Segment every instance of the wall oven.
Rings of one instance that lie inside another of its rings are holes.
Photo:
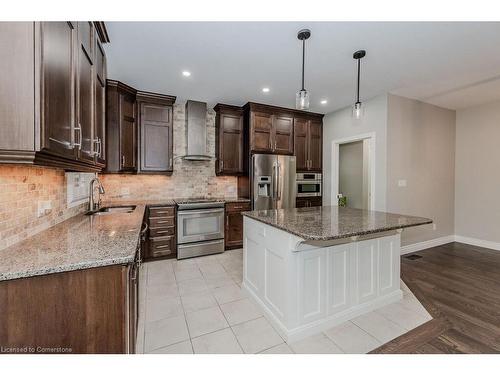
[[[322,196],[322,173],[297,173],[296,177],[297,189],[297,197],[318,197]]]
[[[190,199],[176,202],[178,206],[177,215],[177,249],[178,259],[181,259],[224,252],[224,201],[196,200]]]

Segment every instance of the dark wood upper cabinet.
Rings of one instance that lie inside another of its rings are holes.
[[[76,24],[69,22],[41,22],[35,30],[40,32],[40,45],[41,83],[40,81],[41,96],[40,100],[43,107],[40,117],[40,130],[42,135],[41,140],[40,151],[70,159],[76,159],[78,149],[81,139],[81,134],[75,126],[76,115],[75,110],[75,99],[76,88],[75,81],[76,71],[75,56],[77,36]]]
[[[216,171],[216,175],[239,175],[243,174],[245,170],[244,163],[245,157],[243,119],[243,108],[221,104],[217,104],[214,108],[216,115],[215,125],[216,129],[215,148],[216,160],[215,165]]]
[[[92,172],[101,170],[104,160],[98,163],[95,157],[98,147],[95,141],[98,110],[103,117],[104,106],[96,103],[97,98],[103,98],[96,91],[95,45],[95,36],[94,24],[90,22],[22,22],[2,23],[0,31],[0,40],[3,46],[13,46],[12,50],[2,47],[0,62],[0,68],[10,73],[0,76],[1,98],[0,108],[3,115],[0,120],[1,138],[4,142],[0,142],[0,162],[29,163],[63,168],[67,170],[87,171]],[[101,58],[100,70],[105,71],[105,59]]]
[[[299,116],[301,117],[295,117],[295,149],[294,153],[296,157],[297,172],[305,172],[309,171],[322,172],[322,122],[321,118]]]
[[[169,96],[143,92],[137,92],[137,102],[139,114],[140,152],[140,157],[139,172],[144,173],[154,173],[171,174],[173,171],[173,104],[176,98]]]
[[[249,149],[251,153],[269,153],[291,155],[294,153],[294,120],[293,113],[285,108],[269,106],[255,103],[247,103],[244,108],[246,113],[245,117],[248,122],[246,125],[249,135]]]
[[[107,143],[106,156],[107,166],[105,172],[112,173],[152,173],[171,174],[173,170],[173,105],[176,98],[173,96],[139,91],[123,83],[112,80],[107,80],[107,90],[106,145]]]
[[[95,125],[94,150],[96,164],[102,167],[106,166],[105,149],[105,134],[106,118],[105,114],[106,102],[106,58],[102,47],[96,36],[95,39],[95,67],[94,76],[95,98]]]
[[[77,76],[78,88],[78,103],[77,130],[80,137],[79,158],[90,163],[94,162],[94,104],[93,66],[94,54],[94,31],[92,23],[87,21],[78,23],[78,41],[79,45],[78,52],[78,72]]]
[[[309,133],[309,159],[310,161],[308,170],[312,171],[321,172],[322,170],[322,145],[323,147],[322,138],[322,134],[323,128],[322,121],[317,119],[310,120]]]
[[[273,137],[274,139],[273,152],[279,154],[288,154],[292,155],[294,152],[294,139],[293,135],[294,131],[294,120],[293,115],[289,114],[278,114],[273,115],[273,128],[274,132]]]
[[[120,82],[112,80],[107,80],[106,87],[106,158],[106,167],[105,171],[109,173],[129,172],[135,172],[137,168],[136,160],[137,144],[138,137],[136,123],[136,90]]]
[[[309,120],[299,117],[295,118],[294,136],[294,140],[296,161],[296,167],[297,171],[307,170],[309,157],[308,152],[308,140]]]
[[[273,117],[272,113],[252,111],[250,114],[250,145],[251,151],[258,152],[267,152],[272,153],[274,144],[273,135]]]

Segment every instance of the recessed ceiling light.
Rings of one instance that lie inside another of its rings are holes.
[[[324,105],[328,103],[329,102],[325,99],[323,100],[321,100],[320,103]]]
[[[192,75],[191,74],[189,71],[183,71],[182,74],[184,77],[188,77]]]
[[[265,88],[262,88],[262,92],[265,93],[271,92],[269,91],[271,90],[267,87],[263,87]]]

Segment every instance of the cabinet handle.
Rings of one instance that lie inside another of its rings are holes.
[[[172,164],[173,164],[172,158],[169,158],[169,164],[170,168],[172,168]]]
[[[277,144],[277,140],[275,140],[274,143],[274,150],[276,150]]]
[[[74,146],[78,147],[80,149],[82,145],[82,137],[81,126],[79,122],[77,127],[76,125],[74,129],[75,131],[75,139]],[[75,140],[78,139],[78,141]],[[78,138],[77,136],[78,134]]]
[[[226,225],[228,228],[229,224],[229,217],[230,216],[226,215]]]
[[[224,170],[224,161],[222,160],[220,161],[221,165],[221,170]]]
[[[125,165],[125,155],[122,155],[122,167],[126,166]]]
[[[154,248],[159,249],[166,248],[170,246],[170,244],[168,244],[164,245],[157,246]]]
[[[98,153],[99,157],[102,157],[102,141],[98,136]]]

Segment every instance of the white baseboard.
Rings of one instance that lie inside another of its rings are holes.
[[[455,241],[455,235],[450,235],[426,241],[420,242],[414,244],[406,245],[401,247],[401,255],[403,255],[411,253],[429,248],[453,242]]]
[[[500,251],[500,242],[496,242],[484,240],[468,237],[457,235],[451,235],[417,243],[404,246],[401,247],[401,255],[403,255],[411,253],[429,248],[442,245],[453,242],[458,242],[480,247],[496,250]]]
[[[476,246],[482,247],[494,250],[499,250],[500,252],[500,243],[491,241],[484,240],[468,237],[457,235],[455,235],[455,242],[459,242],[471,245]]]

